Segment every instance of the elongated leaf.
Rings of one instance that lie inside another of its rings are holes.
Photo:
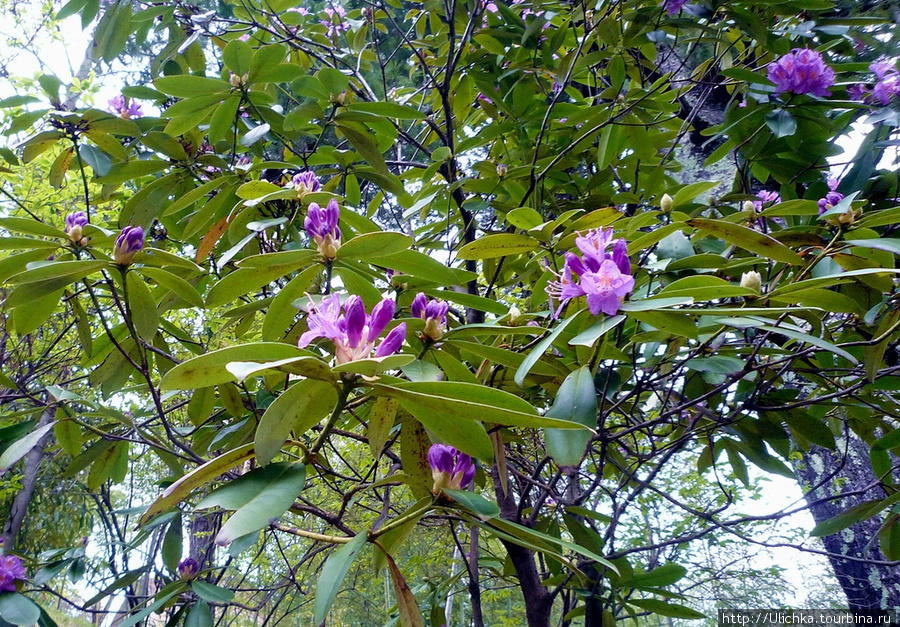
[[[324,622],[333,603],[350,568],[358,555],[366,544],[367,538],[367,533],[360,533],[329,556],[324,565],[316,585],[314,605],[314,623],[317,625]]]
[[[182,278],[165,270],[144,266],[136,270],[142,275],[151,279],[161,286],[166,288],[190,305],[197,308],[202,309],[204,305],[203,299],[197,291],[195,287]]]
[[[109,266],[109,262],[101,261],[64,261],[60,262],[53,262],[29,264],[32,268],[10,277],[7,282],[15,284],[24,284],[58,279],[73,282]]]
[[[254,456],[254,449],[252,444],[246,444],[217,457],[202,465],[182,477],[168,487],[148,508],[139,520],[139,525],[144,525],[158,514],[176,505],[186,498],[193,490],[212,481],[225,472]]]
[[[373,458],[378,459],[390,435],[391,430],[394,424],[398,406],[398,400],[386,397],[379,397],[375,401],[369,414],[367,430],[367,437]]]
[[[515,426],[540,428],[545,427],[572,428],[584,428],[577,423],[538,415],[532,405],[523,399],[504,391],[480,385],[461,382],[443,381],[439,382],[418,382],[400,383],[393,385],[375,385],[378,392],[387,396],[410,401],[443,414],[462,418]]]
[[[467,244],[459,250],[458,255],[459,259],[489,259],[531,252],[539,249],[539,242],[535,238],[525,235],[510,233],[502,233],[483,237]]]
[[[413,244],[413,239],[402,233],[386,231],[361,234],[344,243],[337,252],[337,258],[343,260],[367,260],[372,258],[389,257],[408,250]]]
[[[16,592],[0,593],[0,617],[4,621],[13,625],[26,626],[34,625],[39,619],[41,615],[40,608],[32,601],[27,597]]]
[[[475,458],[490,462],[493,458],[493,448],[485,427],[478,420],[461,420],[457,417],[451,416],[435,410],[434,404],[420,404],[408,398],[400,398],[401,405],[419,422],[446,443]]]
[[[55,423],[51,422],[38,428],[5,449],[0,457],[0,473],[4,473],[14,464],[36,446],[39,441],[49,430],[53,428]]]
[[[311,379],[306,379],[296,383],[283,392],[266,410],[257,429],[255,441],[256,456],[262,465],[268,464],[279,452],[293,429],[299,436],[316,424],[334,408],[337,401],[337,392],[334,386],[328,382]]]
[[[400,627],[425,627],[424,621],[415,598],[407,583],[390,555],[384,554],[386,558],[398,607]]]
[[[151,342],[157,331],[159,320],[157,308],[147,285],[135,272],[128,272],[126,276],[128,302],[133,324],[138,334],[144,341]]]
[[[198,509],[214,507],[237,510],[225,523],[217,535],[215,540],[218,545],[225,546],[237,538],[260,530],[268,526],[271,520],[276,519],[289,509],[305,485],[306,469],[304,465],[287,462],[280,462],[252,470],[233,481],[215,490],[197,505]]]
[[[178,365],[165,374],[160,384],[162,390],[183,390],[196,389],[233,381],[237,378],[226,369],[227,363],[239,361],[250,361],[265,362],[311,355],[309,353],[289,344],[263,342],[230,347],[211,352]]]
[[[706,619],[706,615],[684,606],[657,599],[637,599],[631,598],[628,603],[662,616],[693,620]]]
[[[518,385],[523,386],[525,378],[537,362],[549,349],[552,344],[574,319],[578,318],[578,313],[565,319],[549,334],[534,347],[529,354],[516,371],[514,378]]]
[[[597,395],[592,373],[586,366],[568,375],[559,389],[553,405],[545,415],[549,417],[573,421],[591,428],[596,428],[598,415]],[[577,467],[580,463],[587,445],[591,438],[591,432],[586,430],[556,429],[545,429],[544,434],[545,446],[549,455],[554,458],[559,466],[570,466]]]
[[[760,255],[766,258],[794,265],[803,265],[803,260],[796,252],[769,236],[744,226],[724,221],[700,218],[695,218],[687,221],[688,224],[704,232],[741,248]]]

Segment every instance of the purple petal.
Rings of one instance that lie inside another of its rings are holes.
[[[434,444],[429,448],[428,457],[429,463],[433,471],[445,472],[452,475],[454,464],[454,458],[456,453],[456,449],[447,445],[441,444]]]
[[[352,295],[347,300],[345,306],[345,315],[346,331],[349,345],[352,349],[358,347],[361,340],[363,331],[366,324],[366,312],[362,301],[360,297],[356,295]]]
[[[413,317],[420,318],[424,318],[424,314],[428,299],[425,294],[420,292],[415,297],[411,305],[411,313]]]
[[[375,357],[382,357],[394,354],[400,349],[405,339],[406,333],[406,324],[404,321],[392,329],[381,343],[376,351]]]
[[[369,323],[369,329],[367,339],[368,342],[373,342],[383,331],[394,315],[396,306],[394,301],[389,299],[383,299],[373,308]]]

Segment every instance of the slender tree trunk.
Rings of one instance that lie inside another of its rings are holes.
[[[523,596],[528,627],[549,627],[552,602],[549,592],[543,585],[535,560],[533,552],[516,544],[502,540],[515,569]],[[513,495],[513,491],[511,485],[509,492],[504,494],[502,489],[496,464],[492,468],[495,489],[495,493],[501,512],[500,517],[507,521],[519,523],[517,516],[518,508]]]
[[[837,450],[833,451],[813,445],[801,463],[795,464],[795,472],[801,483],[805,484],[811,512],[817,524],[829,519],[846,509],[869,500],[885,498],[885,493],[871,469],[868,446],[852,433],[848,439],[839,440]],[[875,563],[887,561],[880,549],[878,532],[885,516],[876,516],[822,539],[826,550],[835,555],[829,558],[835,574],[847,598],[849,609],[894,609],[900,607],[900,568]],[[862,494],[848,496],[832,501],[818,502],[823,499],[862,489],[867,486],[872,486]],[[838,556],[869,560],[863,562]],[[821,484],[820,489],[808,490]]]
[[[11,550],[15,547],[18,535],[21,529],[34,492],[41,463],[44,456],[44,448],[51,435],[49,430],[25,456],[24,476],[22,482],[22,488],[16,496],[13,502],[8,519],[4,525],[1,537],[3,551]],[[48,425],[53,421],[55,414],[55,407],[46,407],[38,423],[37,428]]]

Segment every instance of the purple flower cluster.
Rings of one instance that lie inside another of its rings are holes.
[[[81,211],[77,211],[67,215],[65,219],[65,232],[73,243],[77,245],[83,245],[87,242],[87,238],[83,238],[82,228],[90,222],[85,212]]]
[[[450,446],[442,444],[433,444],[429,449],[428,458],[434,480],[433,493],[438,494],[444,489],[465,489],[473,480],[475,473],[475,467],[471,457]]]
[[[566,253],[563,273],[557,276],[558,280],[550,282],[546,288],[552,310],[554,298],[559,301],[559,307],[552,313],[557,318],[566,303],[573,298],[585,296],[591,313],[596,316],[601,312],[611,316],[617,312],[625,296],[633,290],[635,282],[631,274],[631,266],[627,251],[627,242],[623,239],[612,240],[612,228],[590,230],[584,235],[576,238],[576,244],[583,256],[579,256],[571,252]],[[612,253],[608,250],[612,246]]]
[[[428,299],[424,293],[418,293],[414,299],[411,306],[411,312],[413,316],[424,320],[425,324],[424,335],[435,342],[440,339],[446,326],[447,322],[448,302],[435,299]]]
[[[144,233],[142,227],[138,226],[126,226],[115,240],[113,255],[114,262],[120,265],[131,265],[136,254],[143,249],[144,243]]]
[[[15,580],[27,580],[27,573],[19,557],[12,555],[0,555],[0,592],[16,592]]]
[[[868,103],[875,103],[885,106],[889,105],[892,96],[900,96],[900,73],[893,63],[882,61],[873,63],[869,67],[870,71],[874,73],[876,77],[875,85],[870,89],[866,86],[861,84],[854,84],[848,90],[848,94],[851,99]]]
[[[327,7],[323,9],[324,13],[328,16],[328,20],[321,20],[320,23],[327,27],[327,36],[333,37],[344,31],[348,31],[350,27],[345,19],[346,15],[345,9],[341,5],[337,5],[333,8]]]
[[[830,178],[827,183],[830,190],[825,197],[818,200],[819,214],[820,215],[831,209],[838,204],[844,199],[844,195],[837,191],[836,191],[841,181],[835,178]]]
[[[126,100],[125,96],[120,94],[116,96],[108,101],[108,111],[125,119],[138,118],[143,116],[141,105],[132,100],[129,104]]]
[[[316,242],[319,252],[327,259],[334,259],[341,244],[341,232],[338,224],[340,212],[339,206],[335,200],[331,198],[323,210],[317,203],[311,203],[304,221],[304,226],[308,236]]]
[[[776,87],[775,96],[785,92],[791,92],[795,94],[810,94],[814,96],[822,97],[831,95],[829,89],[835,82],[835,73],[824,61],[821,53],[808,49],[795,48],[789,53],[781,57],[768,65],[768,78]]]
[[[688,4],[689,0],[663,0],[660,6],[667,11],[669,16],[674,16],[680,12],[684,5]]]
[[[339,295],[334,294],[325,298],[318,304],[310,302],[307,320],[309,330],[299,337],[298,347],[305,348],[315,339],[322,337],[329,339],[334,343],[337,363],[341,364],[370,357],[376,341],[393,317],[395,310],[395,302],[385,298],[373,308],[371,315],[367,314],[359,296],[351,295],[342,307]],[[396,353],[401,347],[406,335],[406,323],[401,323],[388,333],[375,352],[375,357],[383,357]]]
[[[297,191],[298,195],[301,199],[308,193],[313,193],[319,191],[321,187],[320,183],[314,172],[307,170],[294,175],[289,183],[285,187],[293,188]]]
[[[759,212],[763,209],[764,205],[770,203],[774,205],[781,202],[782,200],[778,192],[766,190],[762,190],[755,195],[760,200],[752,201],[755,211]]]

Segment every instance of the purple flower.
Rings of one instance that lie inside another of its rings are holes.
[[[876,75],[877,81],[871,92],[872,99],[885,106],[889,105],[891,97],[900,93],[900,74],[893,63],[887,62],[877,62],[870,65],[870,70]]]
[[[393,300],[384,299],[373,308],[371,315],[366,314],[364,306],[360,298],[352,294],[342,307],[339,295],[334,294],[324,298],[318,305],[310,299],[307,320],[309,330],[301,335],[298,344],[301,348],[308,346],[314,339],[321,337],[329,339],[334,343],[337,363],[341,364],[370,357],[376,341],[393,317],[395,310],[395,304]],[[402,323],[389,332],[375,352],[375,357],[383,357],[396,353],[400,348],[405,338],[406,324]]]
[[[27,580],[27,573],[19,557],[12,555],[0,555],[0,592],[16,592],[15,580]]]
[[[586,297],[589,309],[594,316],[602,312],[608,315],[616,314],[625,296],[634,289],[634,279],[631,275],[631,265],[627,252],[627,244],[623,238],[612,240],[612,228],[593,229],[575,239],[582,256],[569,252],[565,256],[565,262],[562,274],[556,276],[558,280],[550,282],[546,289],[553,309],[553,299],[559,300],[559,306],[553,312],[554,317],[558,317],[568,300],[582,296]],[[613,250],[609,252],[610,245]]]
[[[328,16],[328,20],[321,20],[320,23],[327,27],[327,36],[333,37],[343,31],[349,30],[349,24],[345,21],[346,11],[340,4],[333,8],[329,7],[323,9],[324,13]]]
[[[815,50],[795,48],[791,52],[781,57],[768,65],[768,78],[776,87],[775,96],[788,91],[797,94],[808,94],[821,97],[832,95],[828,89],[835,83],[835,73],[830,67],[826,65],[821,54]]]
[[[436,341],[440,339],[447,324],[447,314],[449,307],[446,301],[434,299],[428,299],[424,293],[418,293],[411,306],[411,312],[413,316],[424,320],[425,324],[424,335],[431,340]]]
[[[297,174],[292,177],[291,182],[286,185],[286,187],[291,187],[297,190],[299,198],[301,198],[308,193],[313,193],[319,191],[321,186],[319,181],[314,172],[308,170]]]
[[[754,208],[757,212],[762,210],[764,205],[768,203],[776,204],[781,202],[780,194],[777,192],[766,190],[762,190],[755,195],[760,199],[756,201],[752,201]]]
[[[341,244],[341,232],[338,225],[340,212],[340,208],[335,200],[331,199],[323,210],[317,203],[311,203],[308,209],[308,213],[304,221],[304,226],[310,238],[316,242],[319,252],[327,259],[334,259]]]
[[[73,243],[77,245],[83,245],[87,242],[87,238],[83,238],[82,228],[90,222],[85,212],[81,211],[77,211],[67,215],[65,219],[65,232]]]
[[[669,16],[673,16],[679,13],[684,5],[685,5],[691,0],[663,0],[660,6],[667,11]]]
[[[837,191],[840,181],[837,179],[833,178],[828,180],[829,191],[824,198],[818,200],[819,212],[819,216],[831,209],[838,204],[844,199],[844,195]]]
[[[177,571],[179,578],[185,581],[193,580],[197,575],[200,569],[198,562],[194,559],[189,557],[180,561],[177,566]]]
[[[473,480],[475,473],[475,467],[471,457],[450,446],[442,444],[433,444],[429,449],[428,458],[432,471],[434,482],[433,493],[438,494],[444,489],[465,489]]]
[[[133,101],[129,104],[124,96],[120,94],[116,96],[108,101],[108,111],[125,119],[138,118],[143,116],[141,105]]]
[[[134,256],[144,247],[144,233],[142,227],[138,226],[126,226],[115,240],[113,255],[114,262],[120,265],[128,265],[132,263]]]

